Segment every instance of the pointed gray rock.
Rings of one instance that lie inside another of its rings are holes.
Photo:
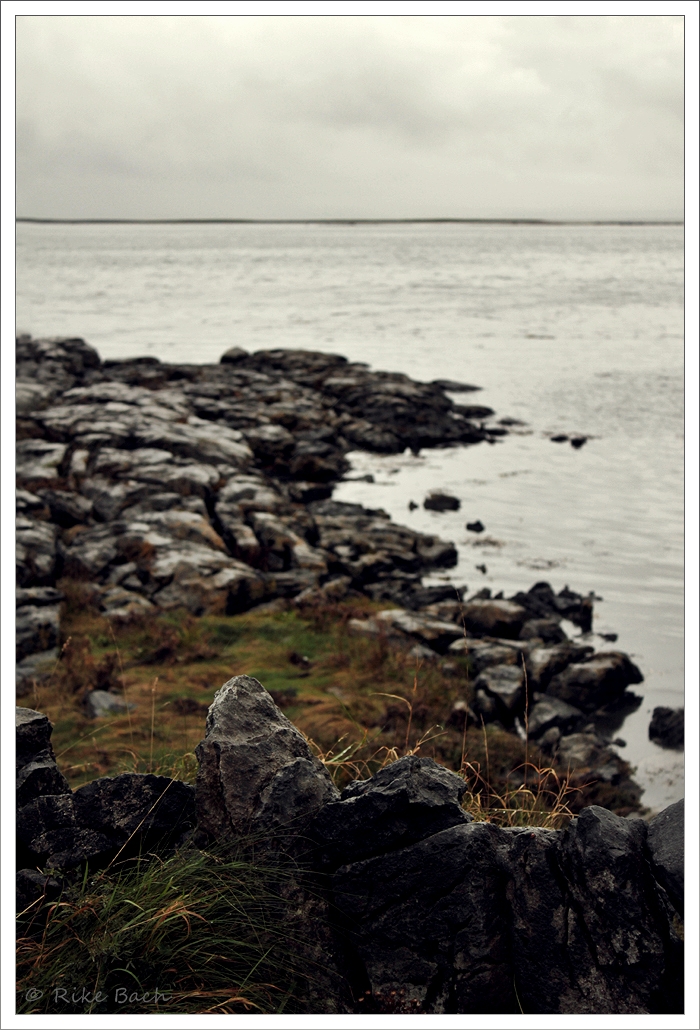
[[[239,675],[228,681],[216,694],[207,716],[206,735],[196,750],[200,767],[197,779],[197,813],[199,830],[210,838],[252,835],[275,828],[286,827],[302,835],[310,820],[322,805],[337,799],[339,795],[323,765],[314,757],[305,738],[279,710],[270,695],[255,678]]]

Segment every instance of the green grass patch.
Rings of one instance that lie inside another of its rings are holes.
[[[464,771],[484,812],[498,807],[495,797],[511,796],[522,784],[517,775],[526,758],[523,741],[496,727],[466,729],[451,717],[454,703],[472,698],[467,661],[451,658],[449,670],[439,661],[418,661],[384,637],[370,638],[350,633],[347,621],[382,607],[365,599],[303,611],[253,611],[232,617],[208,616],[197,618],[184,611],[151,614],[113,625],[97,610],[90,586],[65,580],[60,584],[67,598],[62,616],[63,652],[51,676],[22,696],[18,703],[44,711],[54,724],[53,745],[61,768],[73,789],[97,777],[127,771],[163,773],[192,780],[196,774],[195,747],[204,735],[206,712],[217,690],[234,675],[248,674],[260,680],[329,766],[339,786],[359,775],[369,775],[393,757],[412,752],[431,757],[455,771]],[[574,812],[587,803],[598,803],[624,814],[636,806],[623,787],[581,782],[568,803]],[[95,688],[112,690],[134,707],[127,713],[94,720],[88,719],[83,698]],[[538,806],[556,804],[557,790],[549,786],[539,794]],[[531,746],[527,757],[541,770],[550,763]]]
[[[314,931],[294,919],[294,870],[221,852],[203,852],[193,848],[183,850],[163,860],[150,855],[145,861],[99,874],[86,874],[81,882],[65,888],[58,901],[35,907],[22,918],[18,942],[17,1003],[20,1014],[100,1013],[271,1013],[314,1011],[309,995],[324,970],[315,963],[313,943],[304,936]]]

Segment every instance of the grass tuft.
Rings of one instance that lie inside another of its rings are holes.
[[[18,943],[18,1012],[22,1014],[61,1013],[119,1013],[119,998],[136,993],[143,1000],[128,1004],[129,1013],[259,1012],[308,1011],[308,997],[315,975],[304,937],[305,927],[294,921],[295,906],[286,898],[295,871],[280,866],[252,863],[241,856],[191,848],[163,859],[150,855],[142,861],[94,875],[85,874],[80,883],[65,888],[58,901],[44,904],[22,928]],[[74,993],[85,986],[90,997]],[[153,1003],[154,991],[166,997]]]

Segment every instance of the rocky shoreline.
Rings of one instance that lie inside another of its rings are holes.
[[[347,451],[359,447],[388,453],[439,445],[492,443],[507,432],[487,407],[456,405],[443,391],[477,389],[467,383],[416,383],[403,375],[372,371],[334,355],[299,351],[226,352],[218,365],[169,365],[152,358],[105,362],[81,339],[35,340],[27,336],[17,339],[17,677],[19,692],[57,660],[61,596],[55,585],[63,577],[91,582],[106,618],[127,619],[146,612],[183,608],[194,614],[235,614],[261,604],[319,604],[361,594],[392,606],[371,619],[354,621],[353,630],[406,644],[427,661],[456,654],[468,656],[475,679],[473,700],[452,713],[455,721],[495,722],[531,738],[569,767],[582,767],[611,783],[626,778],[626,766],[590,719],[594,711],[634,700],[625,690],[643,677],[625,654],[607,649],[596,653],[591,633],[593,601],[565,588],[557,596],[545,582],[506,600],[483,591],[467,599],[452,584],[424,587],[422,576],[457,563],[454,544],[394,524],[384,512],[331,500],[333,486],[348,470]],[[562,618],[574,622],[584,636],[570,641],[561,627]],[[93,712],[110,700],[94,697]]]
[[[529,741],[575,779],[623,785],[638,804],[640,793],[597,718],[636,702],[628,689],[643,678],[626,654],[604,647],[591,631],[594,599],[541,582],[509,598],[422,583],[424,576],[457,564],[454,544],[395,524],[384,512],[332,500],[333,487],[350,468],[345,454],[357,447],[388,453],[459,444],[493,443],[508,431],[487,408],[455,404],[444,391],[474,390],[469,384],[413,382],[405,376],[374,372],[337,356],[297,351],[227,352],[218,365],[167,365],[153,358],[106,362],[80,339],[35,340],[25,336],[17,340],[17,687],[20,698],[60,659],[62,582],[82,581],[106,620],[125,621],[182,608],[194,615],[232,616],[251,609],[322,608],[363,596],[379,604],[347,624],[358,639],[377,639],[451,674],[465,658],[471,685],[448,715],[452,727],[496,725]],[[430,759],[409,755],[339,793],[305,740],[257,681],[241,675],[222,687],[209,710],[205,740],[198,746],[198,788],[168,777],[132,774],[95,780],[73,792],[55,763],[46,715],[17,708],[18,904],[24,912],[58,895],[82,867],[98,868],[141,851],[197,847],[251,832],[322,879],[321,898],[298,893],[309,939],[327,951],[330,981],[318,1011],[481,1012],[607,1012],[681,1011],[682,806],[674,806],[649,824],[592,806],[563,830],[510,829],[472,821],[461,806],[465,781]],[[85,701],[93,719],[126,706],[119,695],[94,688]],[[581,632],[567,637],[565,619]]]

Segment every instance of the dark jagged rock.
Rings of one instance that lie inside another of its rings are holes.
[[[66,794],[70,792],[70,788],[65,778],[58,768],[51,748],[37,754],[17,771],[16,782],[17,804],[21,806],[38,796]]]
[[[117,856],[125,858],[154,849],[171,848],[181,844],[195,824],[195,806],[194,787],[183,782],[149,774],[123,774],[116,777],[95,780],[71,794],[60,796],[40,796],[19,808],[17,819],[18,841],[31,860],[43,866],[68,870],[87,862],[92,866],[101,865]]]
[[[477,636],[490,636],[517,639],[527,616],[526,610],[520,605],[512,601],[491,599],[472,599],[465,604],[463,610],[463,620],[467,633]]]
[[[661,812],[649,822],[647,841],[655,876],[665,889],[682,918],[684,909],[684,800],[682,799]]]
[[[355,994],[365,997],[361,1009],[372,1012],[493,1013],[620,1013],[677,1012],[683,1006],[678,974],[682,945],[674,929],[671,909],[650,872],[645,855],[645,823],[621,819],[600,808],[586,808],[565,832],[537,829],[510,830],[479,822],[454,826],[398,851],[394,850],[341,867],[333,876],[333,899],[341,915],[341,926],[353,946]]]
[[[516,871],[509,890],[514,916],[514,955],[515,979],[524,1012],[617,1013],[673,1012],[682,1007],[682,990],[677,981],[682,946],[672,926],[671,913],[645,863],[645,823],[641,820],[624,820],[595,805],[585,810],[562,832],[545,834],[529,831],[515,837],[510,856]]]
[[[642,682],[643,678],[639,670],[623,652],[604,652],[591,656],[582,662],[571,664],[551,679],[547,687],[547,693],[589,712],[620,699],[628,686]]]
[[[585,633],[590,631],[592,622],[593,601],[591,597],[583,597],[565,587],[556,595],[548,582],[537,582],[527,593],[519,592],[510,599],[524,608],[531,619],[547,619],[554,618],[557,622],[563,617],[569,619]]]
[[[197,814],[199,833],[213,839],[230,836],[253,837],[263,831],[293,830],[302,836],[316,810],[337,797],[337,792],[323,766],[313,755],[304,737],[279,710],[268,693],[257,680],[246,675],[230,679],[218,692],[208,712],[205,737],[196,750],[199,766],[197,781]]]
[[[497,858],[507,834],[488,824],[462,822],[407,847],[341,867],[332,878],[332,894],[355,960],[351,981],[357,998],[367,992],[361,1009],[370,1013],[393,1011],[403,1013],[500,1013],[517,1011],[509,951],[509,914],[505,896],[507,877]]]
[[[50,741],[52,727],[46,715],[32,710],[16,707],[17,800],[17,838],[22,862],[64,869],[74,868],[85,861],[101,864],[123,849],[125,856],[154,847],[173,847],[180,843],[193,828],[195,820],[195,791],[189,784],[150,774],[128,774],[96,780],[73,792],[57,767]]]
[[[70,794],[70,788],[65,778],[58,768],[50,741],[52,726],[47,717],[41,713],[21,707],[16,707],[16,789],[18,806],[24,805],[40,795],[59,795]]]
[[[423,507],[428,510],[441,511],[454,511],[459,510],[461,503],[459,499],[449,494],[439,491],[432,491],[425,499],[423,503]]]
[[[44,903],[55,901],[61,894],[61,885],[57,879],[36,869],[19,869],[16,875],[16,912],[23,922],[36,922],[41,907]]]
[[[408,755],[375,774],[370,780],[356,781],[344,789],[339,800],[325,804],[314,821],[312,834],[321,844],[324,865],[333,868],[377,854],[400,849],[449,827],[467,822],[470,818],[460,805],[467,786],[460,777],[435,763],[432,759]]]
[[[36,754],[50,748],[50,741],[52,730],[52,725],[45,714],[29,709],[21,707],[16,707],[16,765],[18,769],[27,764]]]
[[[660,746],[680,750],[684,745],[684,709],[672,709],[664,707],[658,707],[654,709],[649,727],[649,738]]]
[[[116,840],[121,844],[130,839],[143,848],[166,844],[174,847],[191,831],[195,822],[195,791],[191,785],[168,777],[149,774],[125,773],[117,776],[98,779],[76,790],[73,795],[76,820],[78,825],[91,828]]]

